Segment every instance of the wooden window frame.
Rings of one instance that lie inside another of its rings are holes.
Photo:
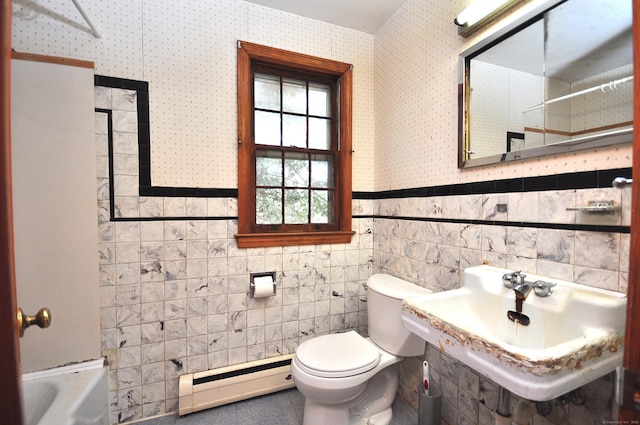
[[[235,235],[239,248],[324,244],[349,243],[355,232],[351,230],[352,184],[352,142],[351,138],[352,120],[352,66],[348,64],[246,42],[240,40],[237,51],[238,120],[238,233]],[[339,128],[340,151],[336,165],[336,201],[338,205],[336,218],[337,230],[319,231],[314,230],[260,233],[252,230],[255,223],[255,201],[254,196],[256,148],[253,137],[253,64],[263,65],[325,75],[337,76],[339,80]]]

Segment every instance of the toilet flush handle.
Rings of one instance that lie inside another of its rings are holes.
[[[17,312],[17,325],[20,333],[20,337],[24,336],[24,330],[33,325],[37,325],[41,328],[47,328],[51,323],[51,311],[45,307],[40,309],[36,315],[34,316],[25,315],[20,307]]]

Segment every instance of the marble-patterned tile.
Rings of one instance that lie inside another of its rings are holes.
[[[481,226],[474,224],[462,224],[460,228],[460,247],[478,250],[481,248]]]
[[[511,255],[507,255],[506,260],[506,268],[510,270],[521,270],[525,273],[535,273],[537,269],[537,260],[530,258],[521,256]]]
[[[619,272],[588,267],[578,266],[574,266],[574,276],[573,281],[577,283],[608,290],[618,291],[619,285]]]
[[[117,263],[115,271],[116,273],[116,282],[118,285],[122,285],[138,283],[140,282],[140,262],[134,263]]]
[[[573,269],[573,265],[571,264],[560,263],[551,261],[547,261],[539,259],[537,262],[537,267],[536,274],[547,277],[557,279],[569,281],[573,281],[574,276]]]
[[[99,179],[101,191],[99,188],[98,195],[99,199],[109,199],[109,158],[105,156],[100,156],[96,158],[96,177]]]
[[[157,302],[147,302],[141,304],[141,309],[140,322],[144,324],[151,324],[155,327],[165,319],[165,306],[163,301],[159,301]],[[146,330],[149,331],[148,327]],[[160,328],[163,326],[161,324]]]
[[[538,259],[557,263],[573,264],[575,240],[575,232],[570,230],[554,229],[538,229],[537,255]]]
[[[141,221],[140,224],[140,235],[141,241],[164,241],[164,223],[160,221]]]
[[[162,198],[152,197],[139,197],[139,203],[140,217],[162,217],[164,214],[164,204]],[[163,222],[147,222],[150,223],[161,223]]]
[[[158,322],[151,323],[144,323],[140,326],[141,330],[141,342],[143,345],[146,344],[159,343],[164,341],[164,327],[159,320]],[[146,362],[143,356],[143,363],[148,362],[148,358]]]
[[[108,133],[108,132],[107,114],[102,112],[95,112],[94,116],[95,120],[95,130],[96,134],[105,135],[109,134]]]
[[[114,216],[118,218],[138,218],[140,215],[140,204],[139,199],[136,194],[131,196],[116,196],[114,202]]]
[[[483,199],[482,195],[469,195],[461,197],[460,214],[460,219],[478,220],[483,218]]]
[[[139,155],[138,138],[137,133],[115,132],[113,134],[113,154],[120,154]]]
[[[164,255],[164,259],[169,260],[183,260],[187,258],[187,245],[186,241],[166,241],[163,245]]]
[[[193,317],[188,317],[186,323],[187,327],[187,351],[191,355],[200,354],[205,353],[207,344],[206,340],[207,328],[207,316],[195,316]],[[194,337],[205,335],[205,340],[199,339]]]
[[[499,221],[503,221],[507,220],[507,209],[502,207],[507,205],[507,194],[483,194],[482,197],[482,219],[486,220]]]
[[[621,217],[621,225],[626,226],[630,226],[631,222],[631,210],[632,194],[631,187],[629,186],[622,189],[621,204],[622,208]]]
[[[164,207],[164,216],[169,217],[186,217],[186,199],[183,197],[163,197]]]
[[[443,218],[443,197],[435,196],[426,198],[426,217],[437,218]]]
[[[520,227],[507,227],[507,240],[506,238],[507,253],[511,255],[516,255],[519,257],[523,257],[535,259],[537,256],[537,245],[538,233],[536,228]]]
[[[127,175],[114,175],[113,179],[114,189],[114,193],[118,196],[132,196],[134,197],[138,195],[138,188],[139,180],[137,176]]]
[[[115,154],[112,156],[113,160],[113,171],[114,175],[121,176],[119,175],[138,176],[139,174],[139,168],[138,157],[137,155],[123,154]]]
[[[619,270],[620,234],[612,233],[575,231],[575,264],[580,266],[593,267],[602,269],[615,271]]]
[[[539,193],[539,198],[538,213],[540,222],[547,223],[575,223],[576,213],[573,211],[567,211],[566,208],[576,206],[576,190],[566,190],[564,191],[544,191]]]
[[[137,133],[138,131],[138,127],[137,112],[129,111],[113,111],[112,116],[112,127],[114,132]]]
[[[459,219],[463,218],[461,206],[462,205],[461,196],[457,195],[447,196],[442,197],[442,217],[445,218],[455,219]]]
[[[207,215],[211,217],[223,217],[227,216],[228,202],[226,198],[207,198]]]
[[[501,226],[481,225],[481,239],[482,241],[481,246],[483,251],[498,254],[507,254],[507,249],[506,243],[507,239],[507,229],[505,226]]]
[[[507,268],[507,254],[496,253],[487,251],[482,251],[482,264],[490,265],[496,267]]]
[[[538,207],[539,205],[538,192],[514,192],[507,195],[508,220],[514,222],[538,222]]]
[[[476,399],[479,397],[480,385],[480,378],[478,374],[474,371],[466,366],[460,365],[458,369],[458,379],[457,384],[460,389]]]
[[[482,265],[482,252],[477,249],[472,249],[460,248],[460,270],[464,270],[468,267]]]
[[[420,198],[409,198],[406,203],[402,205],[403,211],[403,215],[410,217],[426,217],[430,215],[431,202],[432,198],[418,197]]]
[[[108,87],[98,86],[94,86],[94,107],[101,109],[112,109],[112,88]]]
[[[111,108],[115,111],[132,111],[137,112],[137,91],[117,88],[113,88],[111,95]]]

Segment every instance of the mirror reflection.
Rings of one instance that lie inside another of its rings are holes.
[[[631,0],[617,0],[605,2],[598,0],[568,0],[554,3],[550,8],[514,31],[508,32],[506,28],[496,40],[482,42],[462,54],[464,99],[461,103],[460,167],[468,167],[631,141],[633,113],[633,65]]]

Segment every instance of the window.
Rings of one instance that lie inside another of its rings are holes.
[[[238,244],[240,248],[274,246],[337,243],[348,243],[351,238],[351,184],[351,65],[244,42],[238,46],[238,127],[239,137]]]

